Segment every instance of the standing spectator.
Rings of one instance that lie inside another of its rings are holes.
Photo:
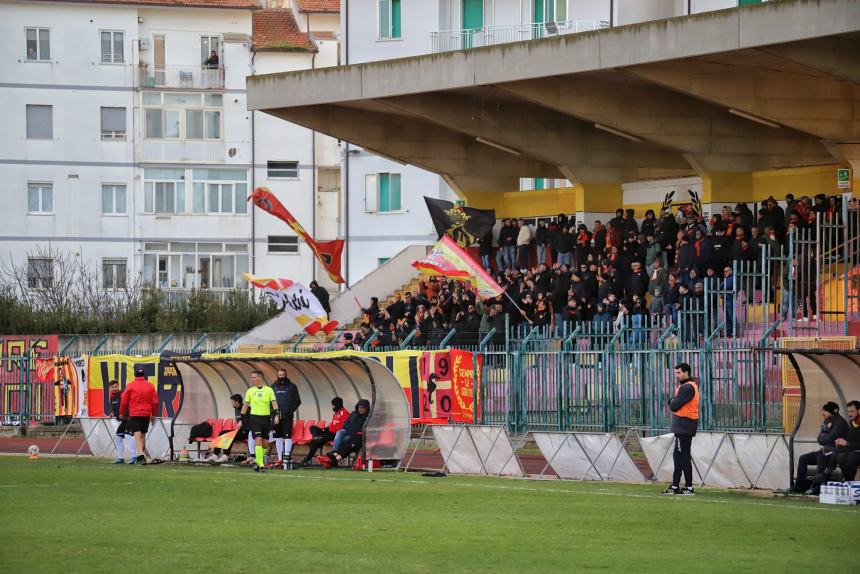
[[[663,289],[668,282],[669,273],[663,266],[662,260],[658,258],[654,260],[652,271],[650,272],[648,284],[648,291],[654,296],[656,289]]]
[[[530,247],[533,237],[532,231],[528,224],[522,219],[518,219],[519,229],[516,241],[517,249],[517,264],[520,269],[529,269],[529,255]]]
[[[301,404],[300,394],[295,384],[288,378],[286,369],[280,368],[277,372],[277,378],[271,387],[273,391],[279,408],[280,418],[278,423],[273,426],[277,457],[276,466],[281,466],[284,460],[291,461],[292,441],[291,436],[294,419],[294,414]]]
[[[549,240],[549,230],[547,227],[545,219],[539,219],[534,239],[536,247],[537,265],[539,266],[546,263],[546,251]]]
[[[675,435],[673,452],[674,468],[672,483],[662,494],[694,496],[692,468],[691,446],[693,438],[696,434],[698,425],[700,396],[697,381],[691,377],[691,369],[688,363],[680,363],[675,368],[674,373],[678,386],[674,396],[669,402],[669,407],[672,412],[671,432]],[[679,489],[682,473],[685,481],[685,488]]]
[[[723,280],[722,285],[725,315],[726,336],[731,338],[734,334],[735,314],[735,305],[734,278],[731,265],[723,268]]]
[[[129,421],[128,430],[133,434],[136,448],[138,455],[135,460],[136,464],[146,464],[145,450],[146,446],[146,436],[150,424],[156,416],[158,407],[158,397],[154,385],[147,380],[144,369],[137,366],[134,370],[135,379],[126,386],[121,398],[120,411],[121,418]]]
[[[604,253],[607,243],[607,229],[602,224],[600,220],[595,220],[592,238],[593,247],[595,253],[599,258]]]
[[[632,233],[635,235],[639,234],[638,224],[635,218],[635,211],[629,207],[625,212],[623,223],[623,231],[626,236]]]
[[[655,217],[655,213],[652,209],[648,209],[645,214],[645,218],[643,221],[639,231],[647,237],[648,235],[654,236],[656,232],[656,225],[657,221]]]
[[[557,242],[558,260],[559,265],[565,265],[570,266],[572,263],[572,253],[574,242],[574,237],[572,233],[569,233],[567,228],[561,227]]]
[[[676,242],[679,229],[678,223],[671,213],[671,209],[666,209],[663,213],[657,225],[658,229],[655,239],[659,243],[666,254],[667,261],[666,262],[667,267],[674,266],[676,259]]]
[[[500,271],[513,269],[515,265],[515,260],[516,242],[518,234],[518,230],[512,224],[511,219],[503,219],[503,225],[499,232],[499,237],[498,241],[499,247],[499,254],[497,254],[497,262]]]
[[[626,281],[625,286],[625,295],[629,300],[636,296],[641,299],[644,298],[649,286],[649,280],[647,275],[642,268],[642,264],[638,261],[631,262],[631,272]]]
[[[127,439],[129,443],[129,464],[136,464],[137,460],[137,452],[133,435],[129,430],[129,421],[123,420],[120,415],[120,409],[122,392],[120,391],[118,381],[112,379],[109,383],[109,399],[111,410],[110,415],[120,422],[114,437],[114,445],[117,453],[117,457],[113,464],[122,464],[125,462],[124,457],[125,450],[124,446]]]
[[[206,69],[218,69],[220,61],[218,56],[215,50],[212,50],[208,58],[204,61],[204,65]]]
[[[371,303],[368,308],[361,308],[361,312],[367,316],[367,321],[372,322],[376,319],[379,314],[379,302],[378,297],[371,297]]]
[[[331,313],[330,300],[329,294],[327,290],[319,286],[318,282],[315,280],[310,283],[311,293],[318,299],[321,305],[328,315]]]
[[[482,266],[485,270],[490,268],[490,258],[492,254],[492,230],[490,229],[479,239],[479,253],[481,257]]]

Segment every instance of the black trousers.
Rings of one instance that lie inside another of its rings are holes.
[[[311,434],[315,436],[308,444],[308,452],[303,461],[304,462],[310,461],[317,451],[322,448],[325,444],[334,439],[334,434],[327,429],[321,429],[313,425],[310,430]]]
[[[854,481],[858,465],[860,462],[860,452],[846,447],[838,447],[831,455],[827,457],[827,467],[826,476],[831,475],[837,465],[841,467],[843,475],[843,481]]]
[[[673,454],[674,468],[672,485],[678,487],[683,472],[685,482],[685,486],[692,487],[693,483],[692,465],[691,450],[692,436],[675,434],[675,438]]]
[[[804,489],[810,486],[809,481],[807,481],[807,467],[815,465],[819,474],[824,473],[828,462],[829,457],[825,457],[822,450],[812,452],[799,456],[797,471],[795,477],[795,485],[796,489]]]

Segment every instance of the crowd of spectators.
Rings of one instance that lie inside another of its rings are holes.
[[[762,264],[761,249],[766,245],[772,255],[782,255],[788,233],[793,229],[814,230],[817,217],[837,225],[842,220],[841,198],[818,195],[813,198],[786,196],[783,208],[772,196],[762,203],[755,214],[747,203],[726,206],[706,220],[689,206],[664,209],[659,217],[650,208],[639,221],[632,209],[618,209],[609,222],[595,221],[591,227],[560,214],[556,217],[538,219],[534,228],[521,219],[504,219],[496,232],[490,231],[478,241],[477,254],[488,273],[506,290],[505,296],[481,300],[469,288],[443,277],[424,280],[417,291],[397,296],[383,309],[375,296],[364,310],[365,320],[348,346],[360,347],[372,339],[371,346],[392,347],[409,340],[411,346],[438,346],[452,329],[456,329],[450,344],[474,346],[494,327],[498,338],[504,340],[506,316],[511,328],[523,325],[542,327],[559,334],[564,323],[588,321],[598,324],[642,326],[656,322],[679,325],[684,310],[702,310],[706,304],[720,305],[724,310],[726,336],[733,336],[735,300],[726,294],[734,291],[733,262],[751,270]],[[781,266],[772,282],[777,285],[792,273],[800,295],[796,302],[804,320],[815,319],[815,279],[803,270],[811,268],[812,250],[798,249],[791,265]],[[706,283],[709,292],[718,293],[706,301]],[[848,209],[857,209],[856,199]]]

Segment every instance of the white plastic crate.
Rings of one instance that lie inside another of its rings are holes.
[[[829,482],[825,485],[822,485],[820,491],[819,502],[824,504],[845,505],[857,504],[860,499],[860,481],[855,481],[850,483]]]

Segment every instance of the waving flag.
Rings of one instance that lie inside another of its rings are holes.
[[[233,442],[238,431],[234,430],[220,435],[209,445],[213,448],[217,448],[225,450],[231,446]]]
[[[480,296],[486,298],[499,296],[505,291],[481,268],[479,264],[448,235],[444,235],[435,245],[430,253],[422,260],[413,262],[412,266],[429,275],[445,276],[455,280],[469,282]]]
[[[330,278],[336,283],[346,283],[340,273],[341,257],[344,245],[344,240],[317,241],[308,233],[294,217],[266,187],[260,187],[255,189],[249,199],[258,207],[287,223],[305,242],[312,250],[325,269]]]
[[[280,309],[289,315],[309,334],[314,335],[321,330],[328,335],[339,324],[335,321],[329,321],[327,315],[318,299],[302,284],[283,278],[259,278],[243,272],[243,277],[254,286],[259,288],[278,305]]]
[[[458,205],[448,201],[426,197],[423,197],[440,239],[444,235],[450,235],[459,246],[466,247],[472,245],[492,228],[496,220],[494,210],[483,210]]]

